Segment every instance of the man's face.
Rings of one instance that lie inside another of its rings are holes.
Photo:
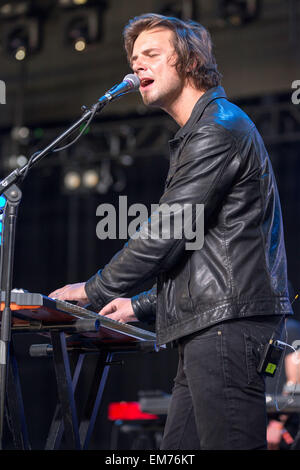
[[[147,30],[140,33],[134,44],[131,60],[131,65],[134,72],[139,78],[141,82],[140,90],[144,103],[151,106],[157,106],[167,111],[169,110],[180,95],[184,85],[184,80],[178,74],[175,67],[177,56],[172,43],[173,32],[167,28],[156,28],[151,30]]]

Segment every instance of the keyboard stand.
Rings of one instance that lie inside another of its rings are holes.
[[[81,421],[79,431],[83,450],[87,450],[91,439],[96,419],[101,402],[109,371],[113,357],[112,353],[106,352],[108,353],[100,353],[98,361],[96,365],[92,383],[84,411],[83,418]]]
[[[55,450],[60,448],[61,441],[65,430],[65,434],[66,444],[69,449],[87,449],[89,445],[106,382],[113,354],[107,351],[98,353],[98,358],[93,375],[92,385],[90,391],[80,424],[78,422],[74,396],[80,374],[86,354],[79,353],[72,380],[71,377],[69,359],[64,335],[60,333],[51,333],[54,365],[55,370],[59,402],[56,408],[50,428],[46,444],[45,450]]]
[[[64,410],[64,421],[62,415],[62,409],[60,404],[58,404],[55,411],[50,428],[48,436],[46,443],[45,450],[54,450],[59,449],[64,430],[64,423],[67,418],[67,412],[68,411]],[[84,359],[85,355],[83,354],[79,354],[72,381],[72,386],[68,383],[68,387],[71,391],[71,395],[72,397],[72,392],[75,393],[77,385]],[[56,373],[56,377],[60,375],[59,368],[55,364]],[[63,390],[58,394],[63,396]],[[58,384],[62,382],[61,380],[58,380]],[[71,444],[73,445],[76,443],[72,442]],[[65,382],[67,377],[65,376]],[[72,423],[72,424],[74,428],[74,423]],[[54,364],[56,362],[54,359]],[[58,355],[57,353],[56,359]]]
[[[69,360],[68,355],[65,337],[63,332],[51,332],[51,338],[53,350],[53,355],[59,401],[61,406],[66,442],[68,448],[79,450],[80,448],[80,440],[78,426],[78,421],[74,396],[74,388],[72,383]]]

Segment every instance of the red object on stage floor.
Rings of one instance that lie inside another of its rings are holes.
[[[158,419],[158,415],[147,413],[141,411],[140,406],[138,402],[116,402],[114,403],[110,403],[108,407],[108,419],[112,421],[121,420],[153,420]]]

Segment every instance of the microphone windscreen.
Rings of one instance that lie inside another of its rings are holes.
[[[140,85],[140,81],[137,75],[133,74],[129,74],[124,77],[123,81],[129,82],[132,86],[133,91],[134,90],[138,90],[138,89]]]

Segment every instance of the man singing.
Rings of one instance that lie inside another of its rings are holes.
[[[292,314],[287,287],[287,269],[280,201],[271,164],[262,140],[254,124],[242,110],[228,101],[225,91],[220,85],[220,75],[213,55],[210,34],[199,23],[153,14],[145,14],[130,21],[124,30],[125,47],[130,65],[140,80],[140,93],[145,104],[163,109],[181,126],[170,144],[170,166],[164,190],[159,203],[178,206],[204,204],[204,243],[201,249],[187,250],[184,237],[132,237],[106,266],[86,282],[66,286],[51,293],[50,297],[89,303],[101,314],[122,322],[156,322],[157,342],[162,345],[171,342],[178,346],[179,362],[161,449],[266,449],[266,414],[264,377],[257,372],[260,346],[266,343],[284,315]],[[156,283],[152,289],[130,299],[125,296],[151,278]]]

